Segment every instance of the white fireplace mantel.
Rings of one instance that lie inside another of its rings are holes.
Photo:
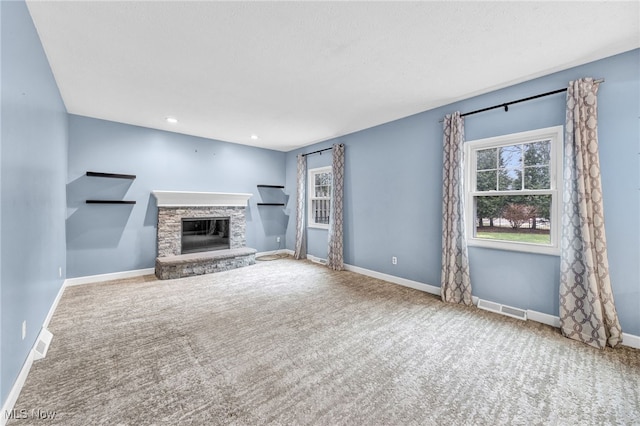
[[[248,193],[227,193],[205,192],[173,191],[153,190],[152,193],[157,200],[158,207],[180,207],[184,206],[199,207],[212,206],[231,207],[235,206],[246,207],[248,199],[254,194]]]

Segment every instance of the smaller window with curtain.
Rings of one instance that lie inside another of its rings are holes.
[[[331,192],[332,182],[332,167],[323,167],[309,170],[308,183],[309,187],[308,194],[308,226],[314,228],[329,229],[330,210],[332,196]]]

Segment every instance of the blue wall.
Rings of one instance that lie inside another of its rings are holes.
[[[287,248],[294,248],[296,154],[326,147],[338,141],[346,144],[345,197],[345,263],[437,286],[440,281],[441,245],[442,117],[457,110],[465,112],[565,87],[570,80],[589,76],[606,79],[599,89],[599,126],[600,152],[611,278],[618,311],[624,332],[640,336],[640,178],[638,118],[640,114],[640,49],[560,72],[305,148],[287,153],[286,166],[286,190],[290,197]],[[558,316],[559,257],[470,247],[470,257],[473,292],[476,296],[518,307]],[[499,109],[467,117],[465,121],[466,141],[565,124],[565,94],[560,94],[511,106],[508,113]],[[327,230],[308,230],[308,253],[325,259],[327,252]],[[330,164],[330,155],[308,157],[310,168]],[[391,256],[398,256],[398,265],[391,265]]]
[[[1,325],[1,362],[0,397],[3,404],[39,333],[40,329],[63,282],[59,274],[59,266],[64,271],[66,262],[65,239],[65,193],[68,127],[67,114],[32,21],[24,2],[0,2],[1,18],[2,92],[0,164],[1,205],[0,210],[1,248],[0,259]],[[25,319],[27,323],[26,339],[21,340],[21,325]]]
[[[345,197],[345,260],[349,264],[429,284],[439,286],[441,251],[441,198],[442,116],[456,110],[467,111],[562,87],[570,80],[585,76],[607,78],[599,93],[602,173],[611,276],[623,331],[640,336],[640,139],[640,49],[612,57],[285,154],[277,152],[66,114],[59,92],[25,4],[18,2],[0,2],[1,37],[0,170],[0,400],[4,403],[65,278],[154,267],[157,210],[150,190],[170,190],[254,193],[247,210],[247,244],[263,252],[279,248],[276,237],[286,235],[286,248],[294,248],[295,155],[341,142],[346,144]],[[473,248],[469,249],[474,295],[520,307],[558,315],[558,257]],[[564,96],[560,95],[512,106],[507,114],[498,109],[466,119],[467,140],[564,124]],[[326,258],[327,231],[314,229],[309,230],[309,254]],[[92,178],[84,176],[87,170],[137,174],[135,181]],[[86,198],[111,198],[137,200],[137,205],[86,205]],[[309,169],[330,164],[330,154],[308,156]],[[286,191],[257,189],[258,184],[286,184]],[[287,207],[257,207],[257,202],[288,202]],[[27,320],[27,339],[20,339],[22,321]],[[391,256],[398,256],[398,265],[391,265]]]
[[[257,184],[283,185],[285,153],[279,152],[79,116],[69,115],[70,131],[67,188],[68,209],[67,218],[68,277],[75,277],[155,267],[156,251],[157,204],[150,191],[157,190],[252,193],[247,210],[247,245],[261,252],[278,249],[277,236],[284,238],[287,219],[281,207],[256,206],[257,202],[283,201],[284,193],[280,190],[258,190]],[[136,180],[109,179],[85,176],[86,171],[132,174],[137,176]],[[85,199],[135,199],[136,205],[87,205]]]

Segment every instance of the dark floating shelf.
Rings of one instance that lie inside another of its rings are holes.
[[[284,186],[280,185],[266,185],[260,184],[256,186],[259,188],[269,188],[280,189],[284,189]],[[257,203],[258,206],[285,206],[285,203]],[[281,197],[276,197],[279,198]]]
[[[85,176],[96,177],[112,178],[129,179],[136,179],[136,175],[124,174],[107,173],[97,172],[87,171]]]
[[[86,204],[136,204],[136,201],[118,200],[86,200]]]
[[[131,180],[136,179],[136,175],[126,174],[107,173],[99,172],[87,171],[85,176],[94,177],[108,178],[129,179]],[[86,200],[86,204],[130,204],[128,205],[136,204],[136,201],[120,200],[107,200],[91,199]]]

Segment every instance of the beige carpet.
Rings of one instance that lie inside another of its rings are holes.
[[[640,424],[640,351],[627,348],[601,351],[561,337],[556,329],[532,322],[524,322],[471,308],[443,304],[435,296],[348,272],[334,272],[310,262],[284,259],[211,275],[164,281],[149,277],[67,288],[49,327],[55,336],[46,358],[35,363],[14,409],[29,412],[27,420],[10,420],[9,425],[45,424],[72,425],[230,424],[421,425]],[[33,409],[56,411],[56,417],[46,422],[29,417]]]

